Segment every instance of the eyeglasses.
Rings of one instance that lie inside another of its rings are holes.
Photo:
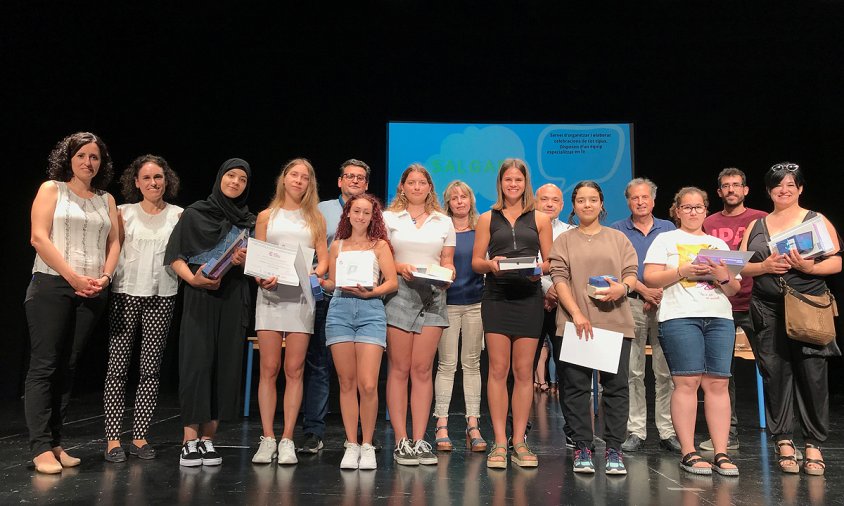
[[[732,188],[739,189],[745,186],[743,183],[726,183],[720,185],[720,189],[723,190],[728,190]]]
[[[699,214],[706,212],[706,207],[702,205],[697,205],[693,206],[689,205],[681,205],[678,209],[685,214],[691,214],[693,211]]]
[[[342,175],[342,178],[347,180],[348,181],[356,181],[361,182],[366,181],[366,177],[367,176],[356,174],[347,173]]]
[[[800,168],[798,164],[787,162],[779,163],[772,166],[770,170],[777,171],[783,171],[794,172]]]

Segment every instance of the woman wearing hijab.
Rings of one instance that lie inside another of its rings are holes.
[[[180,465],[191,467],[202,465],[220,465],[222,460],[215,450],[212,441],[220,420],[230,418],[237,414],[244,333],[249,320],[249,287],[241,268],[235,267],[215,280],[207,277],[201,272],[206,263],[220,256],[237,238],[240,232],[253,230],[256,219],[246,206],[251,176],[250,166],[246,161],[235,158],[225,161],[218,171],[212,192],[208,199],[195,202],[187,208],[171,234],[164,260],[185,283],[179,350],[180,363],[179,367],[180,379],[179,394],[184,433]],[[239,248],[233,257],[232,265],[241,266],[245,258],[245,248]]]

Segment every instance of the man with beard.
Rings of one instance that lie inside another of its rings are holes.
[[[745,207],[744,201],[749,191],[744,172],[736,168],[725,168],[719,173],[717,193],[723,202],[723,210],[710,215],[704,220],[703,228],[706,233],[725,241],[732,250],[738,250],[749,222],[766,217],[766,212]],[[748,276],[741,279],[741,289],[737,294],[729,298],[732,305],[735,326],[743,329],[748,338],[752,338],[754,332],[749,312],[753,278]],[[735,378],[731,376],[729,382],[729,394],[731,402],[731,424],[727,450],[735,450],[739,448],[739,441],[737,435],[737,419],[735,409]],[[699,444],[701,449],[710,451],[714,448],[710,439]]]

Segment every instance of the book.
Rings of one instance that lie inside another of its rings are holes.
[[[724,250],[701,249],[691,263],[693,264],[709,264],[709,262],[718,263],[723,261],[729,271],[731,278],[738,275],[752,256],[754,252],[748,252]],[[686,279],[693,281],[715,281],[714,275],[706,275],[704,276],[691,276]]]
[[[243,230],[227,248],[223,252],[221,255],[207,262],[202,271],[203,275],[207,278],[214,280],[221,278],[233,266],[232,259],[237,249],[245,247],[248,236],[248,230]],[[222,244],[218,244],[214,249],[220,248]],[[225,243],[225,238],[220,242]]]
[[[588,296],[597,300],[603,300],[606,296],[603,294],[596,293],[598,289],[608,288],[610,285],[606,278],[609,278],[618,283],[617,277],[610,275],[602,275],[600,276],[591,276],[587,285],[586,290]]]
[[[794,248],[802,258],[810,259],[829,254],[835,253],[835,248],[826,226],[821,216],[816,216],[791,228],[770,237],[769,246],[771,252],[785,255]]]
[[[436,264],[430,264],[425,266],[418,265],[416,266],[417,270],[413,272],[414,278],[428,282],[435,286],[441,287],[449,285],[452,281],[453,270],[442,267]]]

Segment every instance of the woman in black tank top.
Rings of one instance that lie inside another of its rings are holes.
[[[768,429],[776,442],[780,469],[786,473],[796,473],[800,471],[795,456],[796,450],[792,440],[794,432],[794,403],[796,399],[806,449],[803,470],[809,475],[823,475],[825,466],[820,449],[829,432],[829,399],[827,373],[828,367],[827,357],[841,354],[834,340],[826,347],[816,347],[789,339],[785,332],[783,296],[780,284],[782,280],[797,291],[810,294],[821,294],[827,290],[825,277],[841,271],[840,243],[834,227],[826,218],[820,215],[834,243],[835,253],[813,259],[803,259],[795,249],[784,255],[772,253],[767,245],[771,235],[785,231],[820,214],[801,208],[798,200],[804,186],[804,176],[798,165],[784,162],[773,166],[765,175],[766,188],[774,204],[774,210],[767,218],[751,223],[740,249],[755,253],[741,275],[755,277],[750,310],[756,336],[750,341],[763,379],[767,399]]]

